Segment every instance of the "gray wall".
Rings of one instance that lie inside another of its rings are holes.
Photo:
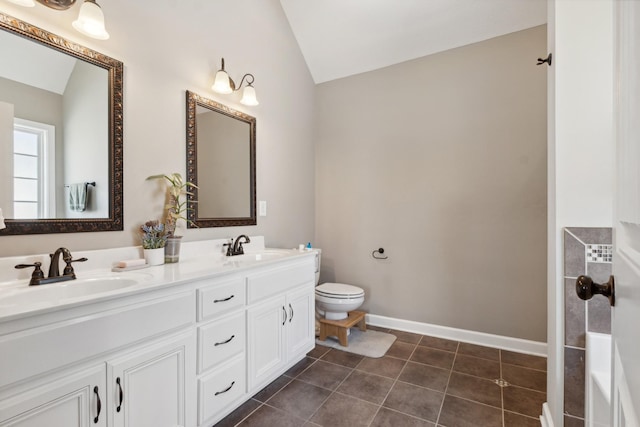
[[[364,308],[373,314],[546,342],[546,69],[535,66],[535,59],[546,52],[546,25],[355,76],[318,85],[316,96],[316,246],[323,248],[322,281],[344,282],[363,287],[367,294]],[[383,246],[390,259],[379,262],[371,258],[371,251]]]

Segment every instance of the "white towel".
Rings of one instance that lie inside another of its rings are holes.
[[[81,212],[85,211],[86,207],[87,197],[87,183],[77,183],[69,185],[70,192],[69,197],[69,206],[72,211],[77,211]]]

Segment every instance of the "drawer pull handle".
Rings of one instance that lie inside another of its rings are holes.
[[[283,314],[283,320],[282,325],[285,325],[287,318],[287,314],[285,306],[282,306]]]
[[[235,297],[233,296],[235,295],[232,295],[224,299],[218,299],[214,300],[214,304],[215,303],[225,302],[230,300]]]
[[[214,394],[214,396],[219,396],[217,395],[223,394],[231,390],[235,383],[235,381],[233,381],[229,387],[222,391],[219,391]]]
[[[221,342],[218,342],[213,345],[216,346],[217,346],[229,343],[230,342],[234,339],[235,335],[232,335],[230,338],[225,341]]]
[[[289,317],[289,321],[291,324],[294,315],[294,311],[292,307],[291,303],[289,303],[290,312]]]
[[[119,403],[116,409],[117,412],[120,412],[124,396],[123,389],[122,389],[120,377],[117,377],[116,382],[117,385],[119,390]]]
[[[98,423],[100,414],[101,412],[101,400],[99,394],[99,390],[98,386],[95,386],[93,391],[94,391],[95,394],[97,399],[97,413],[95,418],[94,419],[94,423]]]

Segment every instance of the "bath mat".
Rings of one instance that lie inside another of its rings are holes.
[[[396,339],[395,335],[372,330],[368,330],[364,332],[356,328],[351,328],[348,340],[348,347],[343,347],[338,341],[337,337],[327,337],[326,341],[315,340],[318,345],[332,348],[373,358],[379,358],[385,355],[388,350]]]

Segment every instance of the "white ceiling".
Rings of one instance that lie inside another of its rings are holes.
[[[320,83],[376,69],[532,27],[546,23],[546,0],[280,0],[283,8],[315,82]]]

